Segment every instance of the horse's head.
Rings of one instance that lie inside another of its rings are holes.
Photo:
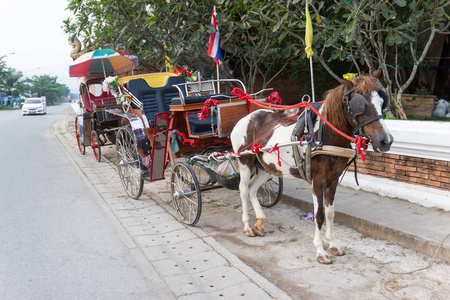
[[[348,121],[354,129],[352,133],[369,137],[375,152],[384,152],[389,151],[390,147],[393,142],[393,138],[385,124],[382,110],[386,108],[389,102],[389,98],[384,88],[378,79],[382,71],[379,71],[372,76],[362,76],[355,78],[351,81],[345,80],[339,80],[343,84],[345,88],[342,101],[344,106],[344,112]]]

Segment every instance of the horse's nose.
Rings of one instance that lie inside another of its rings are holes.
[[[391,134],[390,133],[386,135],[385,139],[382,139],[380,142],[380,150],[383,152],[389,151],[392,144],[394,140]]]

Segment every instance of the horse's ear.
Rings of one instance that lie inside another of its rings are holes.
[[[375,76],[375,78],[379,79],[382,73],[382,71],[380,67],[373,75],[374,78]]]
[[[349,90],[353,87],[353,83],[351,81],[344,79],[338,78],[337,80]]]

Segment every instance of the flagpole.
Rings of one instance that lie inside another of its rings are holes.
[[[220,80],[219,75],[219,66],[220,65],[216,64],[217,78],[217,92],[220,93],[220,85],[219,78]]]
[[[312,24],[310,15],[308,7],[308,1],[306,1],[305,6],[306,25],[305,32],[305,51],[307,54],[307,58],[309,58],[310,62],[311,81],[312,95],[312,101],[315,102],[314,84],[313,75],[313,67],[312,58],[314,54],[312,50],[313,35]]]
[[[315,102],[314,81],[313,67],[312,56],[310,58],[310,64],[311,80],[312,96],[312,102]]]

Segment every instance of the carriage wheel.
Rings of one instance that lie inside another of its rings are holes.
[[[98,163],[101,159],[101,142],[100,142],[98,133],[96,131],[92,131],[91,134],[91,147],[93,151],[95,157]]]
[[[259,203],[264,207],[271,207],[277,204],[280,200],[282,195],[283,189],[283,179],[274,176],[270,176],[272,177],[267,181],[258,189],[257,196]]]
[[[75,117],[75,130],[77,142],[78,148],[81,154],[84,155],[85,153],[85,148],[84,144],[81,143],[80,138],[81,135],[78,124],[78,117]]]
[[[142,193],[144,181],[141,176],[139,160],[137,150],[135,137],[131,130],[127,127],[123,127],[117,132],[116,145],[117,159],[118,171],[124,188],[129,196],[134,199],[138,199]]]
[[[193,169],[187,162],[176,162],[172,170],[171,179],[171,191],[173,203],[181,221],[187,225],[194,226],[200,218],[202,206],[200,185],[199,184]]]

